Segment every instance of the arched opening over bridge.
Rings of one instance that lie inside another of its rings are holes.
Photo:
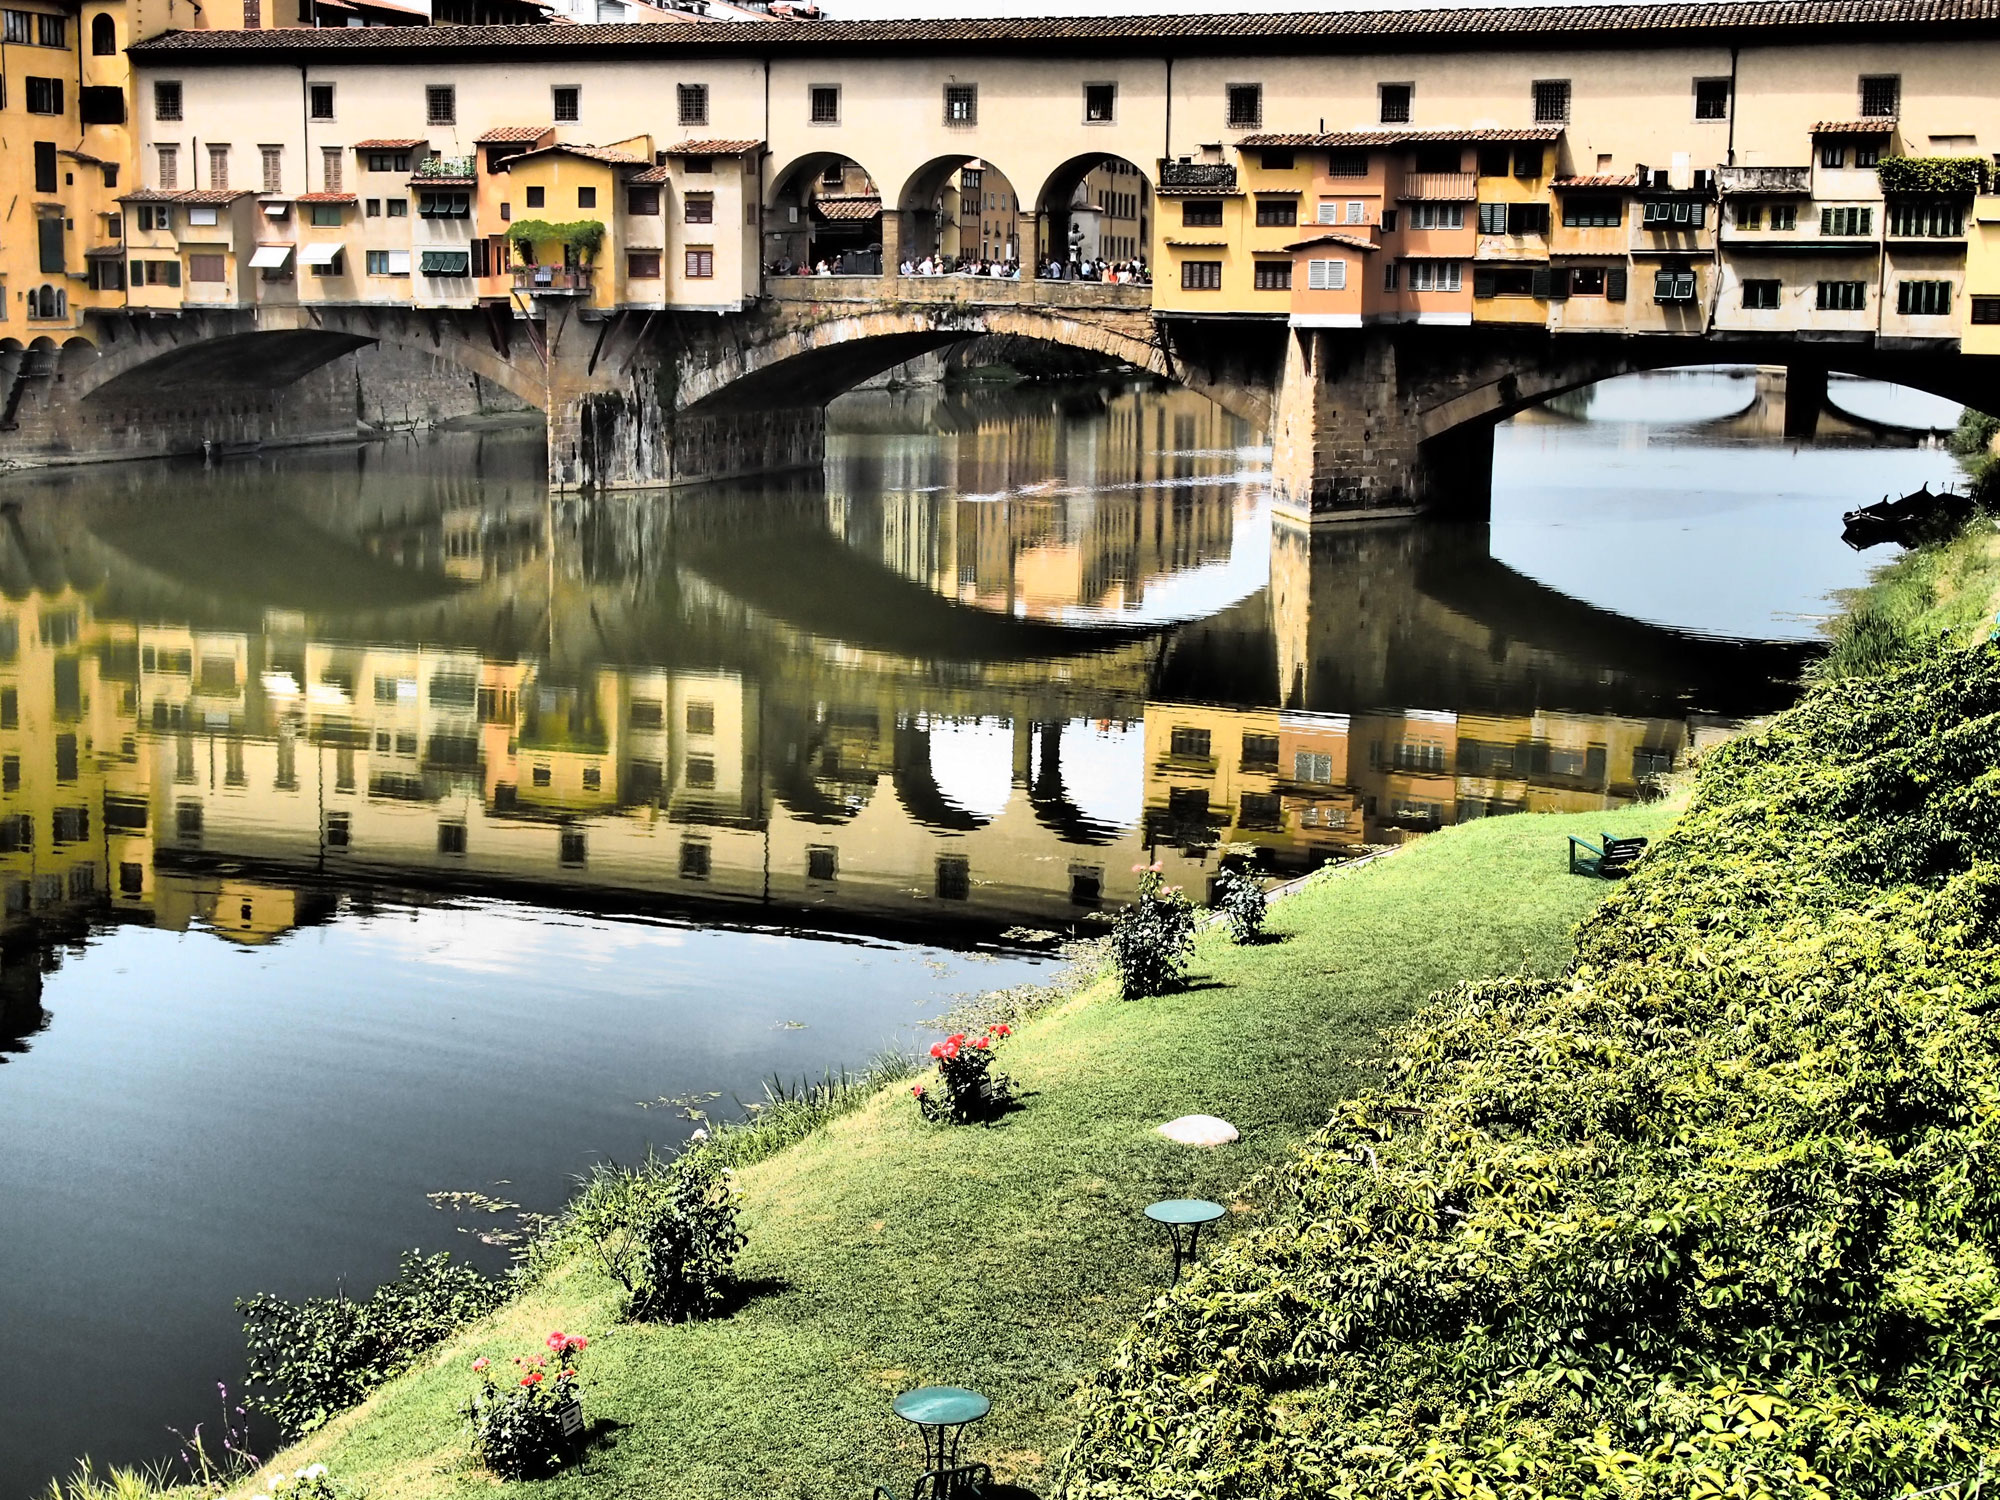
[[[1071,269],[1084,262],[1130,263],[1146,256],[1155,211],[1152,185],[1142,168],[1123,157],[1103,154],[1083,154],[1070,158],[1048,175],[1037,196],[1035,208],[1041,228],[1037,265],[1054,260]]]
[[[1010,261],[1022,258],[1033,237],[1032,218],[1023,214],[1023,203],[1014,182],[990,161],[967,153],[934,157],[910,173],[894,203],[899,222],[900,264],[915,270],[927,262],[960,265],[968,261]]]
[[[885,240],[882,193],[872,175],[855,159],[833,152],[812,152],[798,157],[772,176],[764,212],[765,233],[761,259],[771,274],[809,274],[822,263],[832,275],[880,274]]]

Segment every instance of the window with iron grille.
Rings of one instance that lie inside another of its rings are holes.
[[[943,121],[947,126],[968,127],[977,125],[977,85],[954,84],[945,86],[943,93]]]
[[[427,124],[436,125],[447,125],[456,123],[456,104],[455,87],[448,85],[430,85],[425,90]]]
[[[335,119],[335,85],[328,83],[314,83],[309,86],[309,115],[311,119],[326,121]]]
[[[1865,118],[1891,118],[1899,114],[1900,96],[1900,75],[1862,75],[1859,80],[1860,113]]]
[[[706,126],[709,122],[709,95],[708,86],[704,84],[678,84],[677,89],[678,123],[683,126]]]
[[[1694,115],[1697,120],[1724,120],[1729,116],[1730,86],[1728,78],[1694,79]]]
[[[1742,284],[1742,306],[1748,310],[1774,310],[1780,305],[1780,282],[1774,279],[1744,280]]]
[[[1567,123],[1570,117],[1571,97],[1571,85],[1569,80],[1535,80],[1531,87],[1535,123]]]
[[[1381,123],[1408,123],[1411,119],[1413,92],[1413,85],[1408,83],[1384,83],[1379,86],[1379,118]]]
[[[1824,236],[1837,237],[1866,236],[1872,232],[1872,207],[1850,207],[1822,208],[1820,233]]]
[[[1293,198],[1274,199],[1270,198],[1259,198],[1256,204],[1255,221],[1258,226],[1294,226],[1297,222],[1297,201]]]
[[[840,88],[836,85],[814,85],[809,88],[809,123],[827,125],[838,124],[840,116]]]
[[[1115,115],[1116,85],[1111,83],[1084,84],[1084,116],[1086,123],[1112,123]]]
[[[1925,316],[1943,316],[1950,314],[1951,296],[1951,283],[1943,280],[1902,280],[1898,282],[1897,310],[1899,314]]]
[[[1289,291],[1292,284],[1292,267],[1290,261],[1259,261],[1254,265],[1253,284],[1255,289],[1265,291]]]
[[[1350,150],[1336,150],[1329,154],[1327,175],[1331,178],[1361,178],[1368,176],[1368,159],[1365,152]]]
[[[1816,284],[1816,306],[1818,310],[1863,311],[1866,307],[1866,282],[1858,281],[1821,281]]]
[[[554,86],[552,92],[553,121],[560,123],[574,123],[580,120],[580,86]]]
[[[1262,123],[1262,84],[1228,84],[1226,94],[1226,124],[1232,128],[1254,128]]]

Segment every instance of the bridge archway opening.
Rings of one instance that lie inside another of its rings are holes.
[[[883,245],[883,206],[880,190],[873,176],[856,160],[833,152],[812,152],[798,158],[774,176],[764,213],[765,231],[762,253],[766,271],[776,275],[809,274],[823,262],[831,274],[880,274]]]
[[[988,160],[967,154],[935,157],[912,173],[897,198],[896,209],[900,218],[901,261],[914,268],[930,258],[957,264],[969,261],[1008,262],[1022,260],[1033,241],[1032,217],[1024,215],[1024,205],[1014,182]]]
[[[1960,397],[1943,395],[1875,373],[1807,371],[1798,376],[1782,365],[1701,363],[1634,370],[1560,390],[1518,413],[1540,422],[1594,421],[1704,431],[1741,437],[1772,436],[1867,443],[1912,444],[1953,429],[1966,402]]]
[[[1142,169],[1124,157],[1105,154],[1086,154],[1073,157],[1055,169],[1043,183],[1034,206],[1041,231],[1037,260],[1039,265],[1059,260],[1067,270],[1086,262],[1132,262],[1145,256],[1155,212],[1151,181]]]

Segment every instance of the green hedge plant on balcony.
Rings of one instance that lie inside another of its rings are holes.
[[[593,257],[602,244],[605,227],[600,220],[587,220],[554,222],[535,219],[515,221],[508,230],[508,237],[514,245],[529,247],[541,243],[557,242],[575,247],[586,260]]]
[[[1886,194],[1944,197],[1969,197],[1987,189],[1989,176],[1989,164],[1977,158],[1955,157],[1890,157],[1881,161],[1877,166],[1881,184]]]

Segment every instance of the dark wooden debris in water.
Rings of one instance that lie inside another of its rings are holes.
[[[1972,498],[1950,490],[1933,495],[1927,485],[1894,501],[1886,497],[1882,501],[1845,513],[1843,539],[1854,550],[1862,550],[1888,541],[1907,548],[1949,535],[1969,519],[1975,507]]]

